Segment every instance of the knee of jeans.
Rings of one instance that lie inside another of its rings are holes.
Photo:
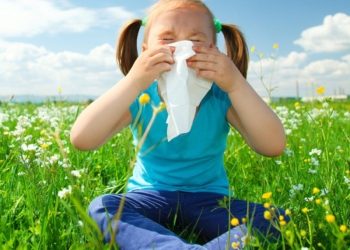
[[[94,218],[97,214],[104,213],[114,207],[118,208],[119,206],[119,199],[116,198],[115,195],[107,194],[106,195],[102,195],[95,198],[89,205],[88,209],[88,213],[90,216],[90,217]]]

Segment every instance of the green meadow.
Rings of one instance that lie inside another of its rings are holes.
[[[101,148],[87,152],[78,151],[70,145],[69,135],[70,129],[76,118],[87,104],[77,104],[60,101],[47,100],[42,104],[2,102],[0,106],[0,249],[109,249],[109,245],[101,245],[101,234],[97,233],[96,227],[86,213],[88,205],[94,197],[107,193],[119,193],[123,192],[135,154],[129,129],[124,130],[115,136]],[[276,219],[284,222],[284,217],[273,218],[272,204],[286,209],[292,218],[290,223],[281,223],[282,239],[278,242],[270,242],[256,237],[246,244],[246,249],[350,249],[350,99],[343,101],[326,100],[306,103],[293,101],[283,101],[270,104],[283,123],[287,136],[286,150],[280,157],[268,158],[258,155],[249,148],[238,133],[232,129],[228,137],[224,161],[235,197],[265,204],[267,220]],[[190,242],[202,242],[190,230],[174,229]],[[240,223],[250,223],[240,218]]]

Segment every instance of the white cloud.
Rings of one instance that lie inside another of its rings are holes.
[[[321,52],[333,52],[350,51],[350,16],[343,13],[338,13],[333,16],[329,15],[324,18],[323,24],[318,26],[312,27],[303,31],[300,38],[293,43],[301,46],[307,51],[320,53]]]
[[[106,43],[93,49],[87,54],[83,54],[67,51],[56,53],[49,51],[43,47],[38,47],[34,45],[22,43],[12,43],[0,42],[0,75],[1,91],[0,95],[18,94],[43,95],[52,95],[57,93],[57,88],[62,86],[62,93],[73,94],[99,95],[106,91],[111,87],[122,77],[115,60],[115,49]]]
[[[303,53],[292,52],[286,57],[280,57],[275,62],[275,67],[273,74],[272,81],[270,82],[272,70],[272,65],[273,61],[270,59],[265,59],[261,60],[262,74],[260,72],[260,61],[251,61],[248,76],[248,81],[260,95],[267,96],[267,92],[263,86],[260,77],[263,76],[263,79],[266,86],[269,87],[271,82],[271,87],[279,87],[271,93],[274,96],[296,96],[296,84],[299,83],[299,92],[300,96],[305,96],[312,95],[312,88],[314,83],[324,86],[326,90],[325,94],[332,95],[341,88],[345,90],[345,93],[350,93],[350,86],[349,82],[350,76],[350,54],[342,57],[341,60],[333,60],[329,59],[307,62],[307,54]]]
[[[57,2],[45,0],[0,0],[0,37],[18,37],[25,36],[29,37],[48,32],[48,33],[69,32],[82,32],[87,30],[92,27],[106,27],[112,25],[119,25],[121,21],[132,18],[136,15],[131,12],[127,11],[120,7],[115,7],[95,9],[91,9],[71,6],[67,4],[59,6]]]

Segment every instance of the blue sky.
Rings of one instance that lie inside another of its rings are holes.
[[[151,0],[131,0],[127,1],[109,0],[94,1],[80,0],[0,0],[0,99],[12,94],[37,95],[57,95],[57,88],[62,87],[62,95],[76,94],[97,96],[105,92],[123,77],[115,62],[115,46],[119,29],[124,22],[132,18],[144,18],[145,10],[155,1]],[[238,25],[245,35],[249,48],[256,46],[255,54],[251,54],[251,59],[248,80],[261,96],[268,95],[259,78],[261,64],[265,85],[270,83],[273,62],[275,68],[271,86],[279,88],[272,92],[274,96],[296,96],[296,82],[299,82],[299,96],[311,95],[312,91],[321,86],[326,88],[325,95],[332,95],[341,92],[350,95],[350,1],[346,0],[325,1],[307,0],[280,1],[274,0],[265,1],[257,0],[203,0],[222,23],[232,23]],[[219,48],[224,51],[222,44],[222,34],[219,34]],[[276,42],[280,46],[277,53],[272,47]],[[271,53],[277,55],[274,62],[270,57]],[[259,60],[258,56],[261,52],[264,56]]]

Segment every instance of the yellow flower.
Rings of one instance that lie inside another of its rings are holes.
[[[62,89],[60,86],[57,90],[58,90],[58,93],[61,93]]]
[[[317,205],[320,205],[322,202],[322,200],[320,199],[316,199],[315,201]]]
[[[345,172],[346,174],[350,174],[350,170],[346,170]]]
[[[280,226],[284,226],[288,223],[287,222],[283,220],[284,221],[280,221]]]
[[[324,87],[319,87],[319,89],[318,87],[316,91],[318,95],[319,93],[320,95],[324,93],[325,89]]]
[[[150,100],[150,96],[147,94],[146,93],[142,94],[139,98],[139,102],[142,104],[147,104]]]
[[[279,218],[280,221],[283,221],[284,220],[284,216],[280,215]]]
[[[321,190],[316,187],[314,187],[313,190],[313,194],[316,194],[320,192],[320,191]]]
[[[97,165],[96,168],[99,169],[102,167],[99,165]]]
[[[274,49],[277,49],[278,48],[278,44],[276,42],[273,46]]]
[[[240,219],[242,220],[242,223],[246,223],[247,221],[247,219],[245,218]]]
[[[295,108],[297,108],[301,105],[299,104],[301,103],[297,102],[294,104]]]
[[[262,198],[267,199],[268,199],[272,196],[272,192],[266,192],[268,193],[264,193],[262,196]]]
[[[255,46],[252,46],[251,51],[254,52],[255,50]]]
[[[309,209],[305,207],[305,208],[302,209],[303,214],[304,213],[308,213],[310,210]]]
[[[271,212],[269,211],[265,211],[264,214],[264,218],[267,220],[271,220],[272,218]]]
[[[238,242],[232,242],[232,248],[234,249],[238,249],[240,244],[239,240]]]
[[[259,55],[260,58],[263,58],[264,56],[263,52],[262,54],[261,52]]]
[[[326,221],[329,223],[331,223],[335,222],[335,216],[331,214],[327,214],[326,217]]]
[[[291,214],[291,210],[287,209],[286,209],[285,213],[286,215],[290,215]]]
[[[269,207],[270,209],[270,203],[265,203],[263,204],[264,208],[268,209]]]
[[[340,227],[340,231],[345,232],[347,231],[347,229],[346,225],[341,225]]]
[[[232,218],[231,221],[231,225],[234,226],[238,226],[239,224],[239,220],[236,218]]]
[[[287,230],[286,233],[287,236],[290,236],[291,235],[291,231]]]
[[[44,129],[40,131],[40,135],[42,135],[46,134],[47,131]]]
[[[41,144],[40,147],[46,149],[44,148],[48,148],[49,145],[47,144]]]
[[[307,233],[305,230],[301,230],[300,233],[301,236],[304,237],[308,234]]]

